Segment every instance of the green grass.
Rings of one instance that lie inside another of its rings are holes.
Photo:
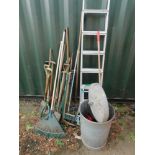
[[[56,139],[55,143],[57,145],[55,146],[63,147],[64,145],[64,144],[60,139]]]
[[[31,123],[30,125],[29,121],[27,124],[26,122],[26,130],[28,131],[34,128],[32,125]]]
[[[131,141],[135,141],[135,133],[130,131],[128,136]]]

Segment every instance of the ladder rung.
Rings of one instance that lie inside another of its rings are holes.
[[[85,50],[81,52],[83,53],[81,54],[86,55],[98,55],[98,51],[91,51]],[[100,55],[104,55],[105,52],[104,51],[100,51]]]
[[[85,92],[88,92],[90,86],[88,85],[83,84],[80,89],[81,89]]]
[[[82,31],[83,35],[97,35],[97,31]],[[100,33],[100,35],[106,35],[106,31],[99,31]]]
[[[102,13],[100,14],[104,13],[108,13],[108,10],[106,9],[84,9],[83,12],[86,13],[94,13],[99,14]]]
[[[85,87],[85,89],[81,89],[82,91],[82,93],[88,93],[89,89],[88,87]]]
[[[89,68],[82,68],[81,71],[83,73],[103,73],[102,69],[98,70],[100,69],[93,68],[95,69]]]
[[[88,92],[91,85],[92,84],[82,84],[80,88],[84,93],[86,92],[87,93]]]

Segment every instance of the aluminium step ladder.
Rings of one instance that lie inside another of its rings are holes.
[[[96,78],[96,82],[101,84],[102,87],[103,80],[103,76],[104,64],[105,56],[106,46],[107,36],[108,22],[109,14],[110,0],[107,0],[106,7],[106,9],[85,9],[85,0],[83,0],[82,11],[82,30],[81,47],[81,57],[80,74],[80,105],[85,99],[89,99],[87,98],[89,97],[84,94],[88,94],[89,86],[89,84],[84,84],[83,81],[83,74],[87,74],[86,73],[91,76],[92,73],[96,74],[100,74],[101,79],[100,82]],[[102,36],[104,37],[103,42],[103,50],[100,51],[99,56],[100,58],[102,55],[102,63],[100,64],[101,68],[84,68],[83,65],[84,59],[83,61],[83,56],[86,55],[98,56],[98,50],[85,50],[84,47],[84,36],[92,36],[96,37],[97,33],[98,31],[101,37]],[[92,14],[99,15],[105,15],[105,21],[103,21],[104,25],[104,30],[92,31],[88,31],[84,30],[85,24],[85,19],[84,21],[85,15],[89,15],[87,14],[92,15]]]

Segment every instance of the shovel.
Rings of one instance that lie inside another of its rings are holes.
[[[49,104],[50,98],[50,87],[49,89],[50,83],[50,79],[52,75],[52,71],[51,67],[50,69],[48,65],[44,65],[44,69],[46,74],[46,79],[45,88],[45,92],[44,101],[42,101],[40,111],[40,118],[43,119],[41,118],[47,119],[48,115]]]

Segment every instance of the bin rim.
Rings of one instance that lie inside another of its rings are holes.
[[[84,119],[85,120],[93,124],[99,125],[103,124],[101,125],[106,124],[108,124],[113,121],[113,120],[115,117],[115,110],[111,104],[109,102],[109,106],[113,109],[113,113],[114,112],[112,117],[110,117],[112,118],[107,121],[101,122],[97,122],[91,121],[85,118],[83,114],[81,112],[81,105],[84,103],[81,103],[80,108],[80,113],[81,115]]]

